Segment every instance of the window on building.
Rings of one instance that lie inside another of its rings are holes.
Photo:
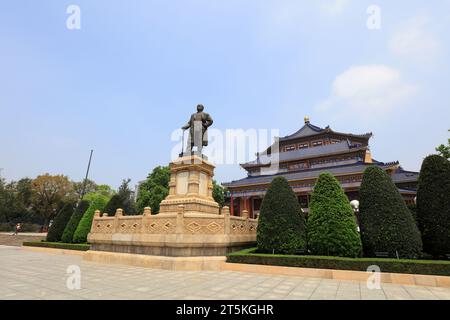
[[[313,147],[320,146],[324,145],[323,144],[323,141],[315,141],[312,143]]]
[[[303,162],[304,163],[300,163],[290,164],[288,168],[290,172],[291,171],[295,171],[297,170],[306,169],[308,167],[307,163]]]
[[[297,148],[296,147],[291,145],[292,146],[287,146],[285,147],[285,151],[289,152],[287,151],[293,151]]]
[[[307,143],[302,143],[300,144],[299,145],[299,149],[304,149],[309,148],[309,144]]]

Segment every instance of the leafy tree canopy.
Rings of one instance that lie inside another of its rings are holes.
[[[448,144],[446,145],[442,144],[438,147],[436,149],[437,153],[446,159],[449,160],[450,158],[450,139],[448,139]],[[449,131],[450,133],[450,130]]]
[[[44,226],[48,226],[49,220],[55,216],[62,203],[72,202],[76,200],[76,195],[73,189],[73,185],[69,180],[67,176],[61,175],[53,175],[45,174],[39,176],[32,181],[31,188],[32,192],[31,203],[36,212],[44,218]]]
[[[162,167],[158,166],[150,173],[145,181],[140,184],[138,192],[137,202],[137,208],[138,212],[143,212],[145,207],[151,207],[153,213],[155,214],[159,212],[160,206],[161,201],[165,199],[169,192],[170,168],[167,166]]]
[[[225,188],[224,188],[214,180],[213,181],[213,192],[212,192],[214,200],[218,203],[220,207],[223,207],[225,202]]]

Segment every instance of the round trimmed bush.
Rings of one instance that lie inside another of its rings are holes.
[[[417,197],[417,218],[422,236],[424,251],[432,255],[437,258],[450,254],[450,162],[441,156],[433,155],[424,159],[419,178]]]
[[[272,182],[262,202],[257,231],[257,241],[258,251],[262,252],[288,254],[294,254],[306,248],[305,225],[304,217],[297,199],[292,189],[285,178],[281,177],[277,177]]]
[[[371,166],[366,169],[364,173],[360,190],[360,214],[361,234],[365,256],[375,257],[377,253],[387,253],[392,257],[409,258],[418,258],[422,250],[422,243],[420,234],[411,212],[406,205],[404,200],[391,178],[384,170],[377,166]]]
[[[107,198],[102,196],[97,196],[92,202],[87,210],[83,215],[74,234],[73,239],[73,243],[87,243],[87,236],[90,231],[92,224],[93,218],[96,210],[102,211],[106,205],[107,201]]]
[[[339,181],[330,173],[322,173],[315,186],[311,197],[310,210],[307,223],[308,247],[312,254],[317,255],[345,257],[356,257],[360,256],[362,249],[361,240],[357,228],[356,219],[348,199],[340,185]]]
[[[64,231],[61,238],[61,241],[65,243],[71,243],[73,239],[73,236],[78,225],[83,215],[89,207],[90,203],[89,201],[83,200],[79,202],[79,203],[75,210],[71,216],[69,221],[65,227]]]
[[[54,220],[50,228],[49,229],[46,240],[50,242],[58,242],[60,241],[65,228],[73,213],[74,209],[74,204],[72,203],[66,203],[57,215]]]

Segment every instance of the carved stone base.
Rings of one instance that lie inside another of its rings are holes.
[[[213,186],[212,181],[214,166],[202,158],[194,155],[189,157],[180,158],[170,164],[171,175],[169,186],[169,194],[160,205],[160,213],[152,216],[150,208],[145,208],[143,216],[125,216],[119,208],[113,218],[96,211],[87,241],[91,244],[90,256],[95,256],[95,252],[110,252],[119,254],[176,257],[213,257],[223,256],[230,252],[255,245],[256,239],[257,220],[248,218],[248,212],[243,211],[243,217],[230,216],[229,208],[225,207],[219,213],[219,206],[212,197]],[[98,254],[97,256],[109,256]]]
[[[167,214],[177,212],[179,205],[183,205],[185,212],[194,213],[214,214],[217,215],[219,214],[219,206],[216,202],[192,197],[179,197],[175,199],[167,199],[162,202],[160,206],[160,215]]]
[[[160,214],[177,213],[179,205],[183,205],[185,212],[193,212],[211,214],[219,214],[219,206],[214,200],[212,196],[213,185],[212,181],[214,166],[202,157],[194,155],[180,158],[170,164],[171,175],[169,185],[169,195],[160,203]]]
[[[120,264],[159,269],[178,271],[219,271],[223,270],[226,260],[226,256],[208,257],[175,257],[157,256],[111,252],[95,251],[89,250],[84,255],[85,260],[99,263]]]

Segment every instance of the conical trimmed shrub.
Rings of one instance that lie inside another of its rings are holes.
[[[277,177],[272,182],[262,202],[257,231],[257,243],[258,251],[263,252],[285,254],[294,254],[306,248],[305,227],[304,217],[297,199],[292,189],[285,178]]]
[[[119,194],[115,194],[115,195],[111,197],[111,198],[106,205],[103,211],[109,215],[107,216],[114,216],[116,212],[117,209],[121,209],[125,210],[125,204],[122,198]],[[125,215],[127,213],[129,213],[125,211]]]
[[[364,173],[360,190],[360,216],[361,234],[365,256],[375,257],[377,253],[388,253],[391,257],[410,258],[416,258],[420,256],[422,249],[422,244],[420,233],[414,220],[411,212],[407,207],[404,200],[391,178],[384,170],[377,166],[371,166],[366,169]]]
[[[311,197],[310,210],[307,223],[308,243],[308,247],[312,254],[317,255],[348,257],[356,257],[360,256],[362,249],[360,236],[357,230],[356,219],[348,199],[340,185],[339,181],[329,173],[322,173],[315,186]]]
[[[450,162],[441,156],[433,155],[424,159],[419,178],[417,198],[417,218],[422,236],[424,251],[436,257],[445,257],[446,254],[450,254]]]
[[[89,207],[90,203],[89,201],[83,200],[81,201],[80,201],[77,207],[70,218],[70,219],[66,226],[62,235],[61,240],[64,243],[71,243],[73,239],[73,236],[78,225],[83,215]]]
[[[66,203],[57,215],[54,220],[49,230],[47,235],[46,240],[50,242],[58,242],[60,241],[65,228],[73,213],[74,209],[74,204],[72,203]]]
[[[87,243],[87,236],[91,229],[93,218],[96,210],[102,211],[106,205],[107,201],[107,198],[102,196],[97,196],[92,202],[80,221],[76,230],[73,237],[73,243]]]

